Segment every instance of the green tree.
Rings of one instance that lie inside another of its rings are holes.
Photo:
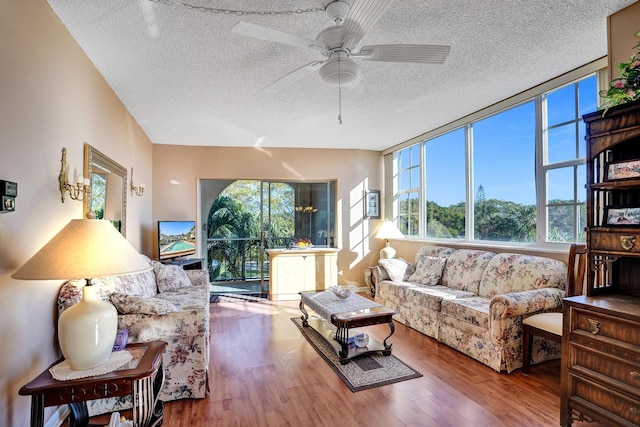
[[[211,276],[215,279],[241,279],[245,278],[248,245],[254,244],[246,240],[246,239],[259,233],[257,223],[253,214],[246,211],[245,205],[240,202],[229,197],[221,195],[215,200],[210,209],[207,221],[208,239],[228,239],[210,242],[208,246],[208,258],[212,267]]]

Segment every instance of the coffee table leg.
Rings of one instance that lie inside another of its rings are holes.
[[[309,318],[308,312],[306,311],[304,307],[304,303],[302,299],[300,301],[299,307],[303,315],[301,316],[302,324],[305,327],[309,326],[308,325],[307,319]]]
[[[349,361],[349,348],[348,344],[349,334],[349,329],[346,323],[341,322],[337,322],[337,328],[335,336],[335,340],[341,345],[341,350],[339,351],[340,361],[341,364],[347,364]]]
[[[384,339],[383,344],[386,350],[382,353],[387,356],[391,354],[391,350],[392,344],[393,343],[387,344],[387,339],[391,337],[394,334],[395,330],[395,326],[392,320],[390,320],[388,324],[390,329],[390,334]]]

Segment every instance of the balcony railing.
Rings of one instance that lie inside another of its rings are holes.
[[[261,249],[261,238],[213,238],[207,239],[207,263],[211,282],[240,282],[261,280],[261,265],[265,280],[269,278],[269,256]],[[286,247],[291,241],[292,237],[282,237],[265,239],[265,249]]]

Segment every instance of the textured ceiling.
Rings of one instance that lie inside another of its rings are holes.
[[[281,11],[325,7],[329,0],[161,0],[47,0],[50,5],[154,144],[329,148],[349,148],[383,150],[473,112],[606,55],[607,51],[606,17],[634,2],[630,0],[459,0],[447,1],[397,0],[363,38],[363,44],[413,43],[451,45],[451,52],[443,65],[359,61],[370,96],[359,100],[349,91],[343,90],[342,124],[338,123],[339,99],[338,88],[327,86],[316,73],[277,93],[266,93],[262,89],[300,66],[322,58],[318,52],[232,34],[231,29],[240,20],[314,39],[319,31],[333,24],[322,11],[285,15],[244,15],[213,13],[184,6],[254,11]]]

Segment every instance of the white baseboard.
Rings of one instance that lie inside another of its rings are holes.
[[[58,406],[56,410],[49,418],[45,423],[43,427],[60,427],[62,424],[70,414],[70,411],[68,405],[61,405],[63,406]]]

